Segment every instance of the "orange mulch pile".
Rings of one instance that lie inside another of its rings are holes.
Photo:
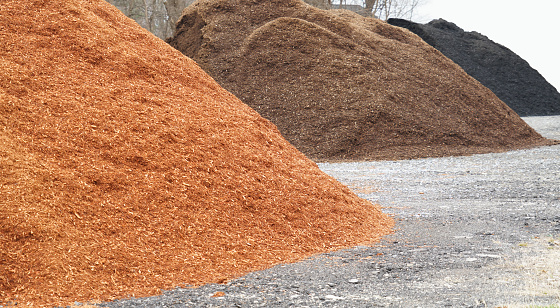
[[[490,91],[468,75],[457,65],[407,30],[392,26],[382,21],[342,10],[324,11],[308,5],[299,0],[199,0],[185,10],[174,35],[168,42],[194,60],[223,86],[276,125],[287,140],[312,159],[322,161],[377,159],[402,159],[433,156],[460,155],[508,150],[554,143],[543,138],[526,124],[505,104]]]
[[[350,190],[320,171],[317,166],[282,138],[276,127],[222,88],[191,60],[141,28],[103,0],[9,0],[0,6],[0,303],[27,306],[67,305],[75,301],[82,302],[158,294],[160,289],[222,281],[282,262],[291,262],[320,252],[376,241],[391,230],[392,220],[381,212],[379,207],[357,197]]]

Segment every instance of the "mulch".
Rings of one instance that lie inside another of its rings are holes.
[[[418,35],[426,42],[441,52],[456,63],[470,75],[487,87],[519,115],[523,117],[531,116],[560,115],[560,92],[526,61],[506,47],[477,32],[467,32],[451,22],[441,19],[434,20],[424,25],[401,19],[388,19],[388,23],[405,28]]]
[[[37,307],[155,295],[162,289],[225,281],[251,271],[301,259],[316,253],[373,242],[391,231],[392,220],[381,212],[379,206],[359,198],[347,188],[319,170],[317,166],[283,138],[275,126],[221,87],[191,60],[140,27],[103,0],[7,0],[0,5],[0,201],[0,304]]]
[[[316,161],[403,159],[496,152],[555,143],[543,138],[526,124],[521,118],[489,90],[463,71],[460,67],[410,32],[373,18],[367,18],[345,10],[323,11],[297,0],[200,0],[185,9],[174,36],[167,40],[170,44],[194,60],[220,84],[277,126],[284,137],[308,157]]]

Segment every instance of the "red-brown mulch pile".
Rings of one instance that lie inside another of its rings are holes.
[[[348,11],[325,11],[309,6],[298,0],[199,0],[185,10],[173,38],[168,40],[170,44],[194,60],[223,86],[276,125],[287,140],[312,159],[322,161],[377,159],[401,159],[434,156],[459,155],[500,151],[553,143],[543,138],[526,124],[489,90],[468,75],[457,65],[410,32],[375,19],[363,17]]]
[[[148,296],[176,286],[219,282],[282,262],[291,262],[319,252],[375,241],[390,231],[392,220],[380,212],[379,207],[359,198],[348,189],[320,171],[317,166],[282,138],[276,127],[222,88],[191,60],[149,33],[102,0],[10,0],[0,6],[0,302],[34,306],[66,305],[75,301],[106,300],[130,296]]]

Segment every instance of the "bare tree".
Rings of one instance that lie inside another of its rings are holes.
[[[182,14],[183,9],[185,8],[194,2],[194,0],[164,0],[163,2],[165,6],[166,11],[169,18],[169,22],[172,26],[174,32],[175,26],[177,22],[180,18]]]
[[[176,23],[180,17],[183,9],[195,1],[193,0],[105,0],[109,3],[115,6],[127,16],[133,19],[141,26],[151,32],[155,35],[163,39],[172,36],[176,26]]]
[[[386,20],[392,17],[398,18],[411,19],[413,15],[414,11],[418,6],[422,0],[365,0],[365,5],[366,11],[370,12],[376,17],[380,19]]]
[[[415,10],[423,0],[305,0],[303,1],[321,9],[344,8],[355,7],[356,5],[360,5],[365,9],[357,11],[359,13],[366,16],[374,16],[380,19],[386,20],[391,17],[398,18],[411,19]]]

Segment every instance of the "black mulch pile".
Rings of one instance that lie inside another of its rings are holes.
[[[441,52],[460,66],[470,75],[492,91],[511,108],[521,116],[560,115],[560,94],[539,72],[534,69],[524,60],[512,51],[477,32],[466,32],[453,23],[440,19],[434,20],[426,24],[420,24],[401,19],[388,19],[390,24],[408,29],[419,36],[426,42]]]

